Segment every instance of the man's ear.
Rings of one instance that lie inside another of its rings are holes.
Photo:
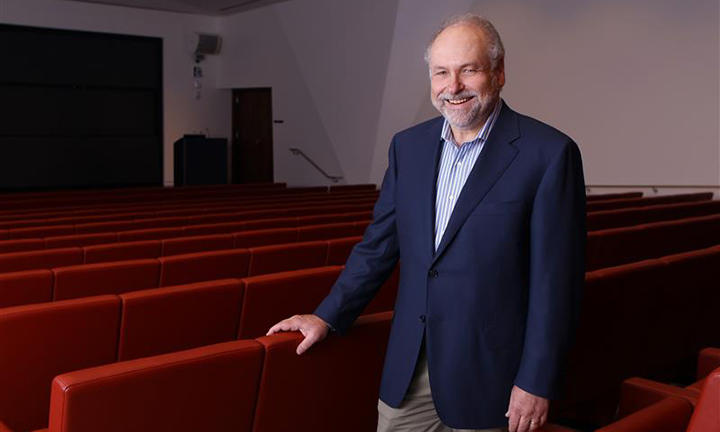
[[[505,82],[504,57],[498,61],[494,73],[494,77],[495,83],[497,88],[500,89],[504,86]]]

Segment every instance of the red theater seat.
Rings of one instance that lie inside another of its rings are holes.
[[[114,243],[117,239],[117,235],[114,233],[95,233],[93,234],[77,234],[66,236],[49,237],[45,238],[45,243],[44,247],[47,249],[69,247],[78,247],[99,244]]]
[[[669,397],[657,403],[653,404],[626,417],[616,422],[597,430],[596,432],[684,432],[693,411],[692,404],[686,400],[681,398]]]
[[[263,355],[262,347],[256,341],[234,341],[170,354],[118,363],[60,375],[53,381],[49,432],[151,432],[162,431],[185,432],[218,431],[247,432],[251,430]]]
[[[149,289],[157,287],[159,282],[160,264],[156,259],[145,259],[103,263],[88,264],[66,267],[53,268],[54,276],[54,291],[53,296],[54,300],[60,300],[106,294],[119,294],[130,291]]]
[[[362,240],[362,236],[357,236],[353,237],[349,237],[337,239],[328,240],[328,252],[326,265],[345,265],[346,262],[354,246]]]
[[[169,227],[165,228],[151,228],[120,232],[117,233],[117,241],[120,242],[139,241],[144,240],[157,240],[178,237],[185,235],[182,227]]]
[[[354,222],[343,222],[339,223],[335,223],[319,225],[304,226],[298,228],[298,241],[307,241],[331,239],[350,236],[355,234],[355,226]]]
[[[239,248],[247,248],[259,246],[263,246],[277,244],[292,243],[297,241],[297,228],[292,227],[290,228],[276,228],[253,230],[240,232],[233,234],[234,240],[234,247]]]
[[[231,279],[141,291],[120,295],[123,303],[120,340],[118,360],[126,360],[171,352],[235,339],[243,296],[243,289],[239,280]]]
[[[160,258],[161,266],[160,286],[178,285],[197,282],[231,278],[241,278],[247,276],[250,259],[250,254],[246,248],[179,255]]]
[[[277,322],[292,315],[312,313],[325,296],[329,293],[330,289],[340,273],[341,267],[336,266],[299,270],[244,278],[242,282],[245,288],[245,292],[238,334],[238,338],[255,338],[265,335],[268,329]]]
[[[257,247],[249,249],[251,255],[248,276],[253,276],[271,273],[316,267],[320,267],[325,265],[327,252],[327,242],[323,241],[315,241],[313,242],[301,242],[289,244]]]
[[[200,224],[196,225],[190,225],[183,227],[183,236],[195,236],[217,234],[231,233],[233,232],[245,230],[245,222],[228,222],[226,223]]]
[[[45,241],[41,238],[35,238],[33,239],[2,240],[0,240],[0,253],[7,253],[14,252],[27,251],[40,250],[45,248]]]
[[[115,361],[120,311],[120,299],[115,296],[99,296],[90,298],[7,308],[0,311],[0,420],[15,431],[33,430],[47,426],[51,381],[59,374]]]
[[[720,368],[712,372],[706,379],[699,399],[687,430],[687,432],[707,432],[720,430]]]
[[[52,294],[53,276],[51,270],[44,269],[0,274],[0,308],[19,305],[25,305],[35,303],[48,302],[52,300]]]
[[[144,241],[127,242],[103,245],[87,246],[83,248],[84,254],[84,263],[95,263],[117,261],[137,259],[143,259],[156,258],[161,256],[161,242],[158,240],[148,240]]]
[[[234,246],[233,234],[216,234],[210,235],[174,238],[162,240],[162,256],[167,256],[184,254],[197,252],[228,249],[232,249]]]
[[[9,253],[0,255],[0,272],[12,272],[37,269],[48,269],[56,267],[74,265],[83,263],[83,253],[81,248],[62,248],[60,249],[54,249],[34,251]]]
[[[76,233],[74,225],[58,225],[54,226],[47,226],[24,228],[16,228],[8,230],[8,239],[38,238],[54,236],[71,235]]]
[[[385,350],[389,334],[392,312],[361,316],[347,334],[342,337],[332,335],[299,357],[295,351],[302,338],[301,333],[282,333],[257,339],[266,349],[253,430],[256,432],[283,432],[298,430],[298,425],[302,425],[302,430],[321,431],[365,432],[375,430],[377,422],[377,400]],[[298,394],[302,401],[309,403],[298,403]]]

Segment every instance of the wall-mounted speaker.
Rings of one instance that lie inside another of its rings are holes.
[[[207,55],[215,55],[221,52],[222,38],[218,35],[203,33],[193,33],[190,40],[190,47],[193,53],[193,54],[202,56]]]

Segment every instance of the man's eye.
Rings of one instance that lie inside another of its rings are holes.
[[[468,74],[472,74],[476,72],[477,71],[476,69],[468,68],[466,69],[464,69],[463,72],[464,73]]]
[[[447,72],[445,71],[436,71],[435,74],[437,76],[442,76],[446,75]]]

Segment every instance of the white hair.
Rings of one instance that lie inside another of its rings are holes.
[[[445,20],[437,31],[433,35],[429,43],[426,48],[424,58],[429,64],[430,50],[437,37],[447,28],[458,24],[468,24],[477,26],[484,34],[488,41],[486,54],[490,62],[491,69],[495,70],[505,56],[505,50],[499,34],[493,24],[487,19],[479,15],[471,13],[465,13],[467,14],[457,15]]]

